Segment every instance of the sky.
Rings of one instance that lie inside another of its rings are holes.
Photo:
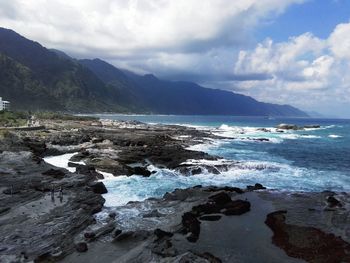
[[[194,81],[206,87],[223,89],[251,96],[260,101],[292,105],[309,112],[314,111],[327,116],[350,117],[350,0],[175,0],[76,0],[72,1],[60,0],[0,0],[0,26],[12,29],[30,39],[37,41],[47,47],[61,50],[74,57],[81,58],[101,58],[120,68],[131,70],[142,74],[151,73],[163,79]]]

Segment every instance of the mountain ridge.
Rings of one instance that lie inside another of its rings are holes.
[[[39,43],[28,39],[9,29],[0,28],[0,52],[2,60],[1,68],[4,73],[0,75],[0,95],[9,97],[5,99],[12,101],[15,108],[37,110],[55,110],[75,112],[104,112],[166,114],[195,114],[265,116],[286,116],[307,117],[306,113],[288,105],[280,105],[260,102],[248,96],[218,89],[210,89],[191,82],[162,80],[151,74],[139,75],[132,72],[128,73],[100,59],[76,59],[71,57],[59,50],[45,48]],[[33,97],[37,98],[33,106]],[[10,93],[8,86],[12,87]],[[7,62],[12,60],[12,64]]]

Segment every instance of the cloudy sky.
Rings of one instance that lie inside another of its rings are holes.
[[[0,26],[10,28],[27,37],[37,41],[49,48],[57,48],[77,58],[101,58],[117,66],[142,73],[152,73],[162,78],[195,81],[207,87],[224,89],[248,95],[262,101],[293,105],[307,111],[316,111],[326,115],[350,117],[350,0],[175,0],[76,0],[72,1],[60,0],[0,0]]]

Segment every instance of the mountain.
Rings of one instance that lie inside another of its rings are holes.
[[[92,71],[102,80],[107,84],[113,85],[114,82],[120,85],[125,85],[124,94],[129,94],[125,101],[132,105],[135,101],[150,113],[171,114],[228,115],[269,116],[293,116],[306,117],[307,114],[289,105],[279,105],[259,102],[250,97],[223,90],[204,88],[195,83],[190,82],[161,80],[151,74],[142,76],[129,72],[123,71],[99,59],[89,60],[80,60],[80,62]]]
[[[49,50],[38,43],[25,38],[12,30],[0,28],[0,96],[12,102],[12,108],[30,110],[55,110],[77,112],[118,112],[141,113],[174,114],[210,114],[272,116],[307,116],[305,113],[291,106],[262,103],[250,97],[223,90],[205,88],[191,82],[161,80],[151,74],[142,76],[134,73],[121,70],[100,59],[87,59],[77,60],[58,50],[53,49]]]
[[[117,95],[114,89],[110,89],[90,70],[74,60],[65,57],[45,48],[38,43],[27,39],[23,37],[11,30],[0,28],[0,52],[3,57],[9,58],[16,63],[17,67],[25,68],[27,72],[25,75],[30,77],[31,82],[28,78],[20,78],[13,90],[6,99],[12,101],[16,108],[21,109],[51,109],[51,106],[47,106],[45,100],[37,100],[34,106],[30,96],[27,96],[21,92],[32,88],[31,93],[35,93],[39,96],[47,97],[54,101],[56,105],[54,108],[66,111],[92,111],[121,110],[122,108],[115,104],[113,100]],[[9,89],[7,85],[8,77],[4,79],[0,79],[0,88],[1,93]]]

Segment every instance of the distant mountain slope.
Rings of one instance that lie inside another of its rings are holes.
[[[195,83],[180,81],[171,81],[161,80],[150,74],[142,76],[129,72],[126,73],[107,63],[98,59],[92,60],[80,60],[80,62],[91,70],[101,79],[107,83],[111,83],[121,81],[125,85],[124,94],[129,94],[129,98],[128,103],[134,103],[132,99],[137,100],[137,104],[141,104],[145,108],[151,113],[168,114],[195,114],[232,115],[265,116],[294,116],[305,117],[307,114],[289,105],[279,105],[259,102],[250,97],[223,90],[204,88]]]
[[[116,106],[113,101],[117,95],[114,89],[110,89],[91,71],[77,62],[59,55],[45,48],[38,43],[27,39],[23,37],[11,30],[0,28],[0,53],[12,59],[18,63],[26,67],[29,71],[32,79],[40,86],[44,89],[46,93],[55,98],[56,104],[60,105],[60,110],[77,111],[92,111],[119,110],[123,108]],[[12,100],[17,100],[21,96],[21,103],[19,107],[24,109],[29,107],[32,103],[30,99],[23,96],[18,88],[13,91],[14,94],[17,91],[15,98],[8,98]],[[45,109],[47,108],[44,101],[38,101],[37,107]]]
[[[287,105],[278,105],[259,102],[250,97],[222,90],[205,88],[191,82],[161,80],[150,74],[143,76],[121,70],[99,59],[89,60],[90,59],[77,60],[58,50],[50,50],[33,41],[27,39],[11,30],[0,28],[0,95],[11,102],[15,109],[38,109],[80,112],[118,112],[172,114],[210,114],[272,116],[307,116],[304,112]]]

